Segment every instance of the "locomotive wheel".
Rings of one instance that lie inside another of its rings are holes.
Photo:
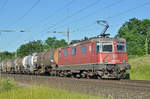
[[[95,76],[98,77],[96,78],[101,80],[103,78],[99,75]]]
[[[88,74],[86,78],[89,79],[91,78]]]
[[[125,79],[130,80],[130,74],[128,72],[125,77]]]

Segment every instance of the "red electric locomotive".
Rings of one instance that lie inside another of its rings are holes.
[[[60,48],[59,47],[58,60],[58,66],[57,70],[59,70],[59,73],[63,75],[72,75],[80,77],[89,77],[108,78],[125,78],[127,77],[126,70],[130,69],[130,65],[128,63],[128,55],[126,51],[126,40],[121,38],[109,38],[107,33],[106,35],[105,32],[107,30],[108,26],[108,24],[106,24],[106,27],[104,31],[101,35],[101,37],[97,37],[89,39],[84,40],[76,43],[74,43],[66,47]]]

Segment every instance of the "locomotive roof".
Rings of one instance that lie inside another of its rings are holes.
[[[64,48],[71,47],[84,44],[97,41],[115,41],[126,42],[126,40],[122,38],[102,38],[95,37],[85,40],[78,41],[80,40],[77,41],[79,42],[72,43],[69,45],[65,47],[62,48]]]
[[[121,38],[98,38],[93,41],[121,41],[119,42],[123,41],[121,42],[127,41],[125,39]]]

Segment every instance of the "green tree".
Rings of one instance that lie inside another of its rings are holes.
[[[62,39],[63,40],[57,40],[56,37],[48,37],[45,41],[43,45],[43,42],[41,40],[33,41],[31,41],[27,43],[20,46],[17,50],[17,56],[21,57],[25,56],[30,55],[33,53],[36,53],[41,52],[48,49],[55,49],[59,47],[66,46],[67,44],[67,42],[66,41]]]
[[[58,40],[57,41],[56,37],[48,37],[45,41],[44,45],[44,49],[54,49],[68,45],[67,44],[67,43],[64,39]]]
[[[150,20],[146,19],[142,20],[136,19],[138,18],[133,18],[123,24],[121,28],[119,30],[117,35],[116,36],[116,37],[125,38],[127,41],[127,45],[128,53],[131,55],[143,55],[145,54],[147,49],[146,46],[150,44],[149,43],[149,42],[146,41],[148,33],[148,29],[150,28]],[[150,52],[150,49],[148,49],[148,52]],[[148,44],[146,44],[147,42]]]
[[[15,57],[15,56],[14,52],[11,52],[5,51],[0,53],[1,60],[11,59]]]
[[[36,40],[38,41],[30,41],[29,43],[21,45],[17,50],[17,56],[21,57],[29,55],[33,53],[37,53],[43,51],[43,44],[41,40]]]
[[[31,41],[25,44],[22,44],[17,50],[17,51],[12,53],[7,51],[0,53],[0,56],[2,60],[6,59],[10,59],[16,57],[16,56],[19,57],[23,57],[29,55],[31,55],[33,53],[38,53],[48,49],[55,49],[59,47],[62,47],[67,45],[67,43],[64,39],[58,40],[57,41],[56,37],[48,37],[45,41],[43,45],[43,42],[41,40],[33,41]]]

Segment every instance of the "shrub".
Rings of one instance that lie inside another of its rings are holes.
[[[8,91],[14,88],[17,88],[18,86],[15,82],[9,79],[5,80],[0,79],[0,92],[4,91]]]

